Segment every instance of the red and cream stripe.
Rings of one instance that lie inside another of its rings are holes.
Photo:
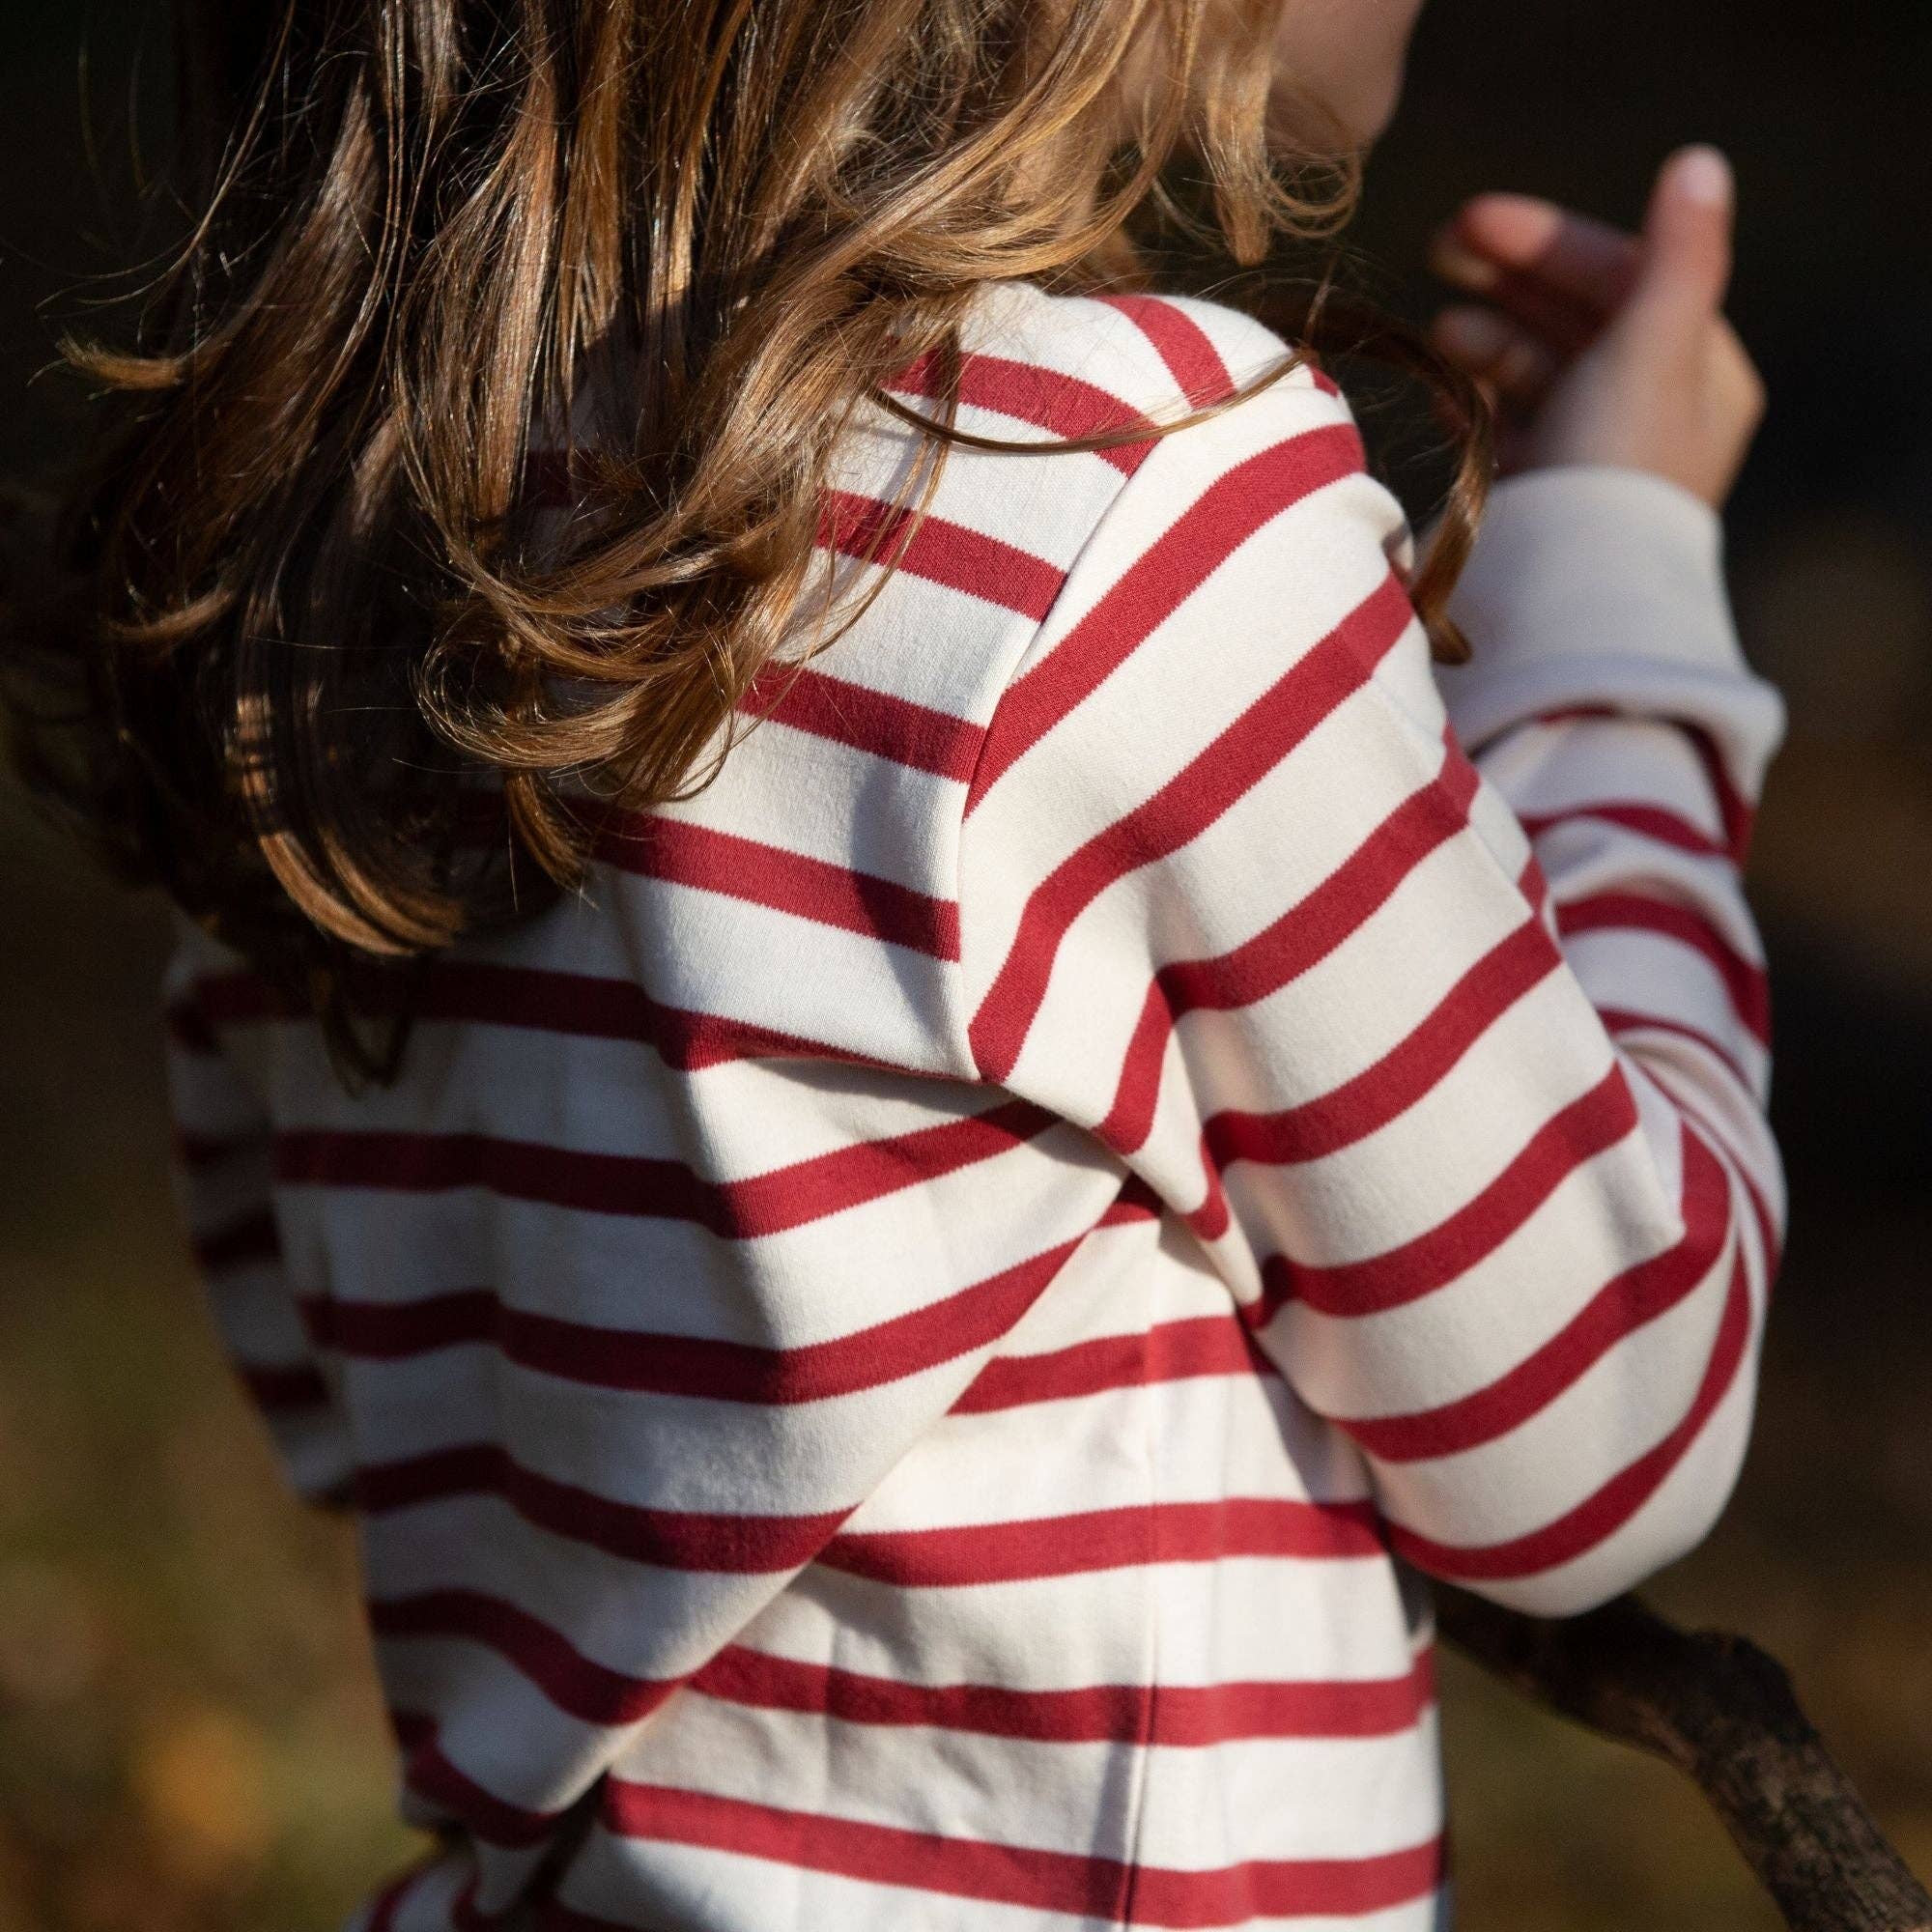
[[[1683,638],[1624,637],[1614,591],[1568,601],[1560,639],[1503,638],[1468,739],[1403,586],[1404,526],[1331,381],[1308,364],[1276,377],[1286,344],[1214,304],[1133,294],[1081,300],[1007,288],[960,351],[902,370],[890,395],[970,432],[927,497],[905,500],[915,434],[882,409],[822,499],[819,543],[873,598],[822,653],[774,661],[746,691],[723,775],[700,796],[647,812],[585,807],[596,862],[581,897],[422,965],[401,1078],[353,1094],[334,1081],[308,1009],[185,927],[168,993],[178,1169],[215,1313],[298,1485],[360,1512],[371,1623],[415,1819],[440,1822],[440,1851],[370,1899],[365,1932],[541,1924],[585,1932],[677,1922],[734,1932],[806,1917],[871,1932],[925,1921],[1215,1927],[1305,1920],[1425,1932],[1444,1879],[1430,1632],[1401,1564],[1555,1615],[1628,1587],[1702,1533],[1741,1453],[1784,1200],[1764,1116],[1771,1000],[1740,868],[1768,744],[1762,695],[1687,605]],[[1613,477],[1596,510],[1578,546],[1618,539]],[[1545,558],[1552,597],[1584,573],[1581,550]],[[577,481],[561,456],[532,475],[562,503]],[[1509,545],[1519,480],[1483,542]]]

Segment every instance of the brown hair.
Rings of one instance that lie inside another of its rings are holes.
[[[1147,284],[1159,236],[1210,230],[1225,262],[1263,264],[1278,237],[1331,232],[1353,207],[1353,165],[1292,174],[1269,159],[1264,132],[1277,0],[184,0],[184,194],[197,220],[128,353],[71,345],[71,359],[115,393],[120,426],[68,521],[66,619],[34,618],[39,666],[80,696],[55,718],[43,685],[16,735],[31,779],[71,801],[112,852],[323,1012],[342,1060],[381,1071],[349,1017],[382,959],[407,961],[526,912],[583,874],[588,792],[647,808],[708,781],[753,679],[811,599],[820,493],[836,440],[891,375],[924,355],[947,369],[964,309],[982,283],[1018,276],[1068,288]],[[1439,611],[1473,528],[1487,461],[1475,428],[1440,534],[1412,589],[1443,657],[1462,654]],[[569,514],[546,516],[527,459],[552,435],[568,450]],[[1166,189],[1168,163],[1184,152],[1206,165],[1205,213]],[[927,492],[952,431],[943,399],[913,491]],[[501,791],[496,838],[465,826],[478,790]],[[1124,113],[1129,61],[1172,77]]]

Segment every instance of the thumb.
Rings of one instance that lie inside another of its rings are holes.
[[[1722,305],[1731,271],[1735,189],[1731,164],[1719,150],[1706,145],[1681,149],[1664,164],[1652,196],[1643,230],[1641,266],[1624,318],[1629,327],[1654,339],[1687,337],[1702,329]]]

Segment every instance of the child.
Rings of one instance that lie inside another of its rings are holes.
[[[185,908],[169,1002],[184,1191],[217,1312],[302,1492],[354,1508],[409,1812],[438,1844],[355,1918],[369,1932],[490,1925],[745,1932],[1030,1926],[1435,1925],[1446,1912],[1427,1576],[1559,1616],[1629,1588],[1704,1535],[1738,1470],[1785,1208],[1766,1098],[1766,988],[1739,869],[1781,706],[1742,659],[1724,604],[1716,516],[1757,418],[1755,379],[1722,320],[1729,183],[1707,150],[1667,169],[1640,242],[1516,199],[1473,204],[1443,245],[1444,270],[1485,303],[1450,312],[1438,342],[1505,410],[1513,459],[1449,620],[1438,608],[1463,512],[1420,569],[1330,379],[1233,307],[1148,292],[1143,246],[1169,156],[1192,153],[1237,258],[1340,212],[1267,158],[1365,143],[1391,110],[1416,0],[339,1],[216,11],[190,32],[205,208],[155,354],[93,361],[134,401],[78,545],[89,566],[96,817]]]

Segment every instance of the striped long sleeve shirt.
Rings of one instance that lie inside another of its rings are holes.
[[[1252,1926],[1407,1932],[1447,1922],[1428,1577],[1542,1614],[1577,1612],[1641,1579],[1704,1535],[1739,1469],[1785,1204],[1766,1122],[1768,999],[1740,867],[1782,705],[1738,650],[1710,511],[1653,477],[1579,468],[1505,483],[1460,599],[1474,663],[1437,669],[1403,585],[1408,538],[1334,384],[1307,366],[1207,421],[1098,450],[954,450],[882,585],[868,557],[907,472],[910,432],[882,410],[843,446],[821,544],[874,598],[831,647],[761,684],[715,782],[694,798],[604,828],[587,892],[435,964],[400,1079],[345,1094],[311,1019],[280,1009],[238,962],[185,926],[168,987],[183,1193],[216,1314],[301,1492],[352,1501],[407,1816],[437,1833],[434,1852],[359,1910],[357,1932],[536,1925],[561,1932],[832,1932]],[[1034,442],[1157,422],[1227,394],[1284,347],[1236,311],[1186,298],[1054,297],[1015,283],[980,302],[964,344],[962,426]]]

